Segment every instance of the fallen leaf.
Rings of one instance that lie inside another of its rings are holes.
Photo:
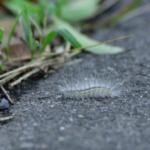
[[[31,52],[30,54],[30,49],[28,45],[24,44],[15,44],[10,46],[9,58],[12,59],[21,58],[25,57],[30,56]],[[5,52],[6,48],[7,47],[1,49],[0,57],[0,60],[5,60],[6,56],[5,58]]]

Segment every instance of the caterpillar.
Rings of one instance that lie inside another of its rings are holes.
[[[110,98],[119,97],[123,91],[122,89],[123,85],[124,82],[120,79],[120,76],[118,77],[113,73],[109,71],[109,72],[106,73],[98,70],[93,71],[92,69],[88,69],[82,68],[83,69],[78,69],[72,70],[68,72],[63,74],[60,80],[61,82],[57,85],[59,85],[59,92],[62,97],[72,99],[78,99],[97,98]]]

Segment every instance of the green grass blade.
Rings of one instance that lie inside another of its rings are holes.
[[[0,28],[0,47],[2,42],[3,41],[4,29],[2,28]]]
[[[33,60],[34,48],[34,43],[35,43],[33,38],[31,28],[29,16],[28,11],[26,6],[25,13],[25,17],[27,25],[27,28],[28,32],[27,30],[28,34],[28,39],[27,37],[30,48],[31,54],[31,56]]]
[[[22,28],[25,35],[26,40],[29,44],[29,34],[27,24],[24,17],[22,15],[19,20],[19,22]]]
[[[55,30],[58,34],[62,36],[65,40],[69,41],[74,48],[78,48],[82,46],[81,45],[73,35],[66,29],[60,29],[62,28]]]
[[[47,36],[43,42],[43,43],[39,52],[40,55],[44,50],[47,44],[48,44],[55,38],[57,34],[61,35],[65,40],[69,41],[74,48],[78,48],[82,46],[81,45],[74,37],[70,32],[65,29],[56,29],[56,30],[47,35]]]
[[[0,70],[4,70],[4,68],[0,60]]]
[[[124,10],[118,14],[113,17],[109,20],[104,23],[103,26],[110,26],[110,25],[119,21],[128,14],[136,8],[142,1],[143,0],[133,0],[133,2]]]
[[[3,41],[4,29],[2,28],[0,28],[0,47],[2,42]],[[4,68],[0,60],[0,70],[3,70]]]
[[[56,37],[57,33],[56,32],[52,32],[48,34],[44,40],[40,49],[39,54],[41,54],[44,50],[47,45]]]
[[[61,20],[55,17],[52,18],[55,24],[55,29],[63,28],[67,30],[72,36],[79,41],[82,47],[86,47],[92,45],[98,44],[100,42],[95,40],[94,40],[78,32],[69,24],[64,21]],[[125,50],[123,48],[116,46],[112,46],[105,44],[103,45],[98,46],[85,49],[86,51],[96,54],[116,54],[121,53]]]
[[[24,10],[22,10],[22,11],[16,18],[13,25],[11,30],[9,36],[7,44],[6,53],[5,51],[6,55],[6,59],[9,60],[9,54],[10,48],[9,50],[10,46],[11,38],[12,38],[15,28],[20,18],[24,12]]]

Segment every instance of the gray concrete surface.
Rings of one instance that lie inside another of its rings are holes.
[[[83,59],[82,66],[87,66],[87,64],[91,63],[94,70],[94,66],[99,68],[106,69],[110,68],[116,70],[127,78],[127,93],[118,98],[98,100],[83,100],[79,101],[62,99],[56,100],[55,96],[52,96],[55,91],[55,79],[54,75],[49,75],[46,79],[36,80],[31,79],[17,86],[12,93],[16,99],[15,105],[12,106],[10,110],[14,114],[14,119],[7,123],[0,125],[0,150],[149,150],[150,148],[150,12],[141,16],[137,17],[122,24],[116,25],[110,28],[100,29],[89,35],[96,39],[102,41],[130,34],[134,34],[133,38],[128,39],[114,43],[115,44],[128,48],[133,48],[129,52],[118,55],[110,56],[107,55],[103,56],[88,54],[81,54],[79,57]],[[52,95],[48,98],[39,100],[38,97],[44,96],[46,95]],[[61,76],[61,71],[55,73]],[[144,0],[145,3],[150,1]],[[79,65],[74,66],[79,68]]]

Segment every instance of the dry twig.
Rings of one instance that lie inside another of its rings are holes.
[[[12,104],[13,104],[13,101],[10,97],[7,92],[2,85],[1,87],[0,85],[0,89],[1,88],[3,92],[6,96],[7,97],[9,102]]]
[[[134,35],[132,35],[128,36],[122,37],[115,39],[104,42],[99,43],[94,45],[85,47],[77,48],[69,50],[70,49],[70,45],[71,44],[67,43],[66,48],[66,50],[62,52],[56,53],[57,52],[47,54],[37,55],[34,56],[35,60],[29,63],[25,64],[25,65],[18,68],[10,71],[1,75],[0,76],[0,86],[4,85],[5,83],[18,76],[24,73],[24,75],[20,77],[20,78],[13,82],[9,84],[10,86],[11,87],[12,87],[18,84],[23,80],[38,72],[42,69],[43,70],[47,67],[51,66],[55,68],[60,68],[58,67],[64,66],[66,61],[78,54],[84,49],[108,43],[113,42],[117,40],[121,40],[132,36]],[[58,56],[55,58],[53,57],[53,59],[48,59],[46,58],[50,56]],[[22,61],[22,59],[18,59],[17,61]],[[69,55],[63,55],[67,53]],[[25,58],[25,60],[30,58],[28,57],[29,58]],[[12,60],[15,61],[17,60]],[[26,72],[28,73],[25,73]]]

